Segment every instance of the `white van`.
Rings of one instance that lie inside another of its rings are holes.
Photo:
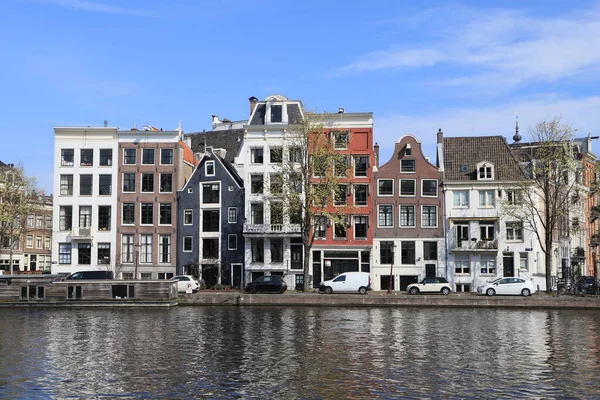
[[[370,273],[364,272],[345,272],[330,280],[321,282],[319,288],[319,292],[324,292],[328,294],[336,292],[356,293],[365,294],[371,289],[370,283],[371,285]]]

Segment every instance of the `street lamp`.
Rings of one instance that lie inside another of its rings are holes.
[[[391,294],[393,285],[393,268],[395,253],[394,248],[395,250],[395,245],[394,243],[391,249],[391,255],[390,274],[388,288],[387,294]]]

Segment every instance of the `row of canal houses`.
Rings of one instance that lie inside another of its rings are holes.
[[[249,119],[232,121],[213,116],[212,130],[184,135],[182,130],[163,131],[150,126],[123,131],[112,127],[55,127],[54,239],[52,272],[61,273],[100,268],[112,269],[121,278],[167,279],[178,273],[200,276],[209,286],[220,285],[240,287],[262,275],[281,275],[291,288],[303,285],[303,251],[299,215],[291,215],[277,196],[273,195],[281,163],[293,163],[299,152],[291,144],[289,128],[306,116],[302,102],[274,94],[261,101],[254,97],[249,98]],[[517,198],[517,182],[523,178],[521,166],[531,146],[520,142],[518,128],[512,145],[502,136],[444,137],[440,129],[437,136],[437,160],[434,165],[423,153],[419,139],[409,134],[397,139],[391,158],[384,163],[379,161],[379,146],[373,142],[373,113],[349,113],[341,108],[338,113],[321,115],[336,150],[347,158],[348,171],[339,181],[344,196],[332,196],[332,206],[348,213],[345,224],[319,219],[310,256],[312,286],[345,271],[371,272],[373,290],[404,290],[407,285],[425,277],[446,276],[456,291],[474,291],[480,283],[502,276],[533,278],[542,291],[546,287],[544,255],[533,232],[501,212],[501,203]],[[574,201],[568,222],[581,224],[581,229],[557,236],[554,251],[557,261],[552,275],[561,275],[570,268],[584,274],[592,274],[591,233],[599,230],[589,222],[590,209],[598,203],[588,195],[591,174],[583,173],[577,194],[581,201]],[[590,137],[573,142],[581,163],[594,163]]]

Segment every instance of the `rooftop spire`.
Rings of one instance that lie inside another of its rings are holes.
[[[516,143],[520,142],[522,138],[520,134],[519,135],[518,117],[518,113],[515,112],[516,123],[515,128],[515,134],[513,137],[514,142]]]

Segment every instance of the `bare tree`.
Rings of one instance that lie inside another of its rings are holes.
[[[573,146],[573,136],[576,131],[571,125],[561,122],[560,117],[538,123],[529,131],[533,142],[513,144],[512,148],[524,171],[524,179],[516,184],[517,189],[502,205],[503,211],[508,215],[522,220],[525,228],[533,232],[545,257],[545,274],[547,291],[552,291],[553,242],[558,239],[560,234],[569,234],[564,231],[572,228],[568,220],[570,203],[579,183],[575,176],[582,173]]]
[[[35,214],[39,207],[39,201],[40,195],[36,189],[35,179],[27,176],[24,171],[23,167],[17,167],[12,165],[0,166],[0,242],[1,246],[8,249],[9,253],[10,273],[13,274],[13,253],[18,247],[22,233],[26,228],[28,216]]]
[[[310,256],[315,237],[315,232],[318,227],[329,222],[347,224],[347,207],[343,209],[332,206],[335,199],[347,195],[340,183],[349,170],[348,157],[341,154],[335,150],[334,142],[336,138],[331,136],[324,122],[326,114],[305,113],[304,118],[295,125],[290,125],[286,135],[286,150],[277,179],[281,179],[280,192],[271,190],[272,194],[281,199],[282,205],[290,217],[290,223],[299,224],[303,247],[303,267],[304,283],[303,288],[305,292],[310,290]],[[271,187],[275,187],[271,181]]]

